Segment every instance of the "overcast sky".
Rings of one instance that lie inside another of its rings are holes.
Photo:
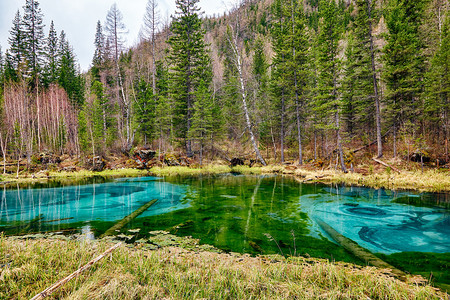
[[[95,34],[96,24],[99,19],[103,24],[107,13],[113,3],[116,3],[123,16],[123,20],[129,32],[126,38],[129,46],[135,44],[138,40],[138,36],[146,6],[148,0],[38,0],[44,17],[46,37],[47,36],[50,23],[53,19],[57,32],[64,30],[68,39],[74,50],[82,69],[87,70],[91,62],[94,51],[94,47],[93,43]],[[0,44],[3,55],[9,46],[7,41],[14,17],[17,10],[23,15],[23,6],[26,0],[0,0]],[[237,0],[200,0],[199,5],[202,10],[208,15],[217,14],[222,14],[226,9],[231,7],[231,3]],[[157,0],[160,13],[162,18],[167,19],[175,10],[175,0]]]

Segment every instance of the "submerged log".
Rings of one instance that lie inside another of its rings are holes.
[[[368,250],[362,247],[352,240],[342,235],[329,225],[320,219],[316,219],[316,221],[322,229],[334,239],[338,244],[351,253],[360,259],[373,266],[384,269],[390,269],[391,275],[403,281],[406,281],[406,273],[396,268],[377,257]]]
[[[119,242],[109,249],[102,254],[95,258],[79,269],[63,279],[62,279],[43,291],[38,294],[31,299],[32,300],[43,299],[51,294],[60,287],[72,279],[76,277],[84,271],[88,269],[94,264],[106,256],[119,247],[119,246],[123,243]]]
[[[110,228],[103,233],[100,237],[101,238],[106,237],[104,236],[114,235],[116,232],[116,230],[119,230],[131,221],[144,212],[149,208],[155,203],[157,202],[157,199],[153,199],[145,204],[135,211],[118,222]]]
[[[173,234],[177,233],[179,229],[181,229],[189,227],[193,225],[195,223],[191,220],[187,220],[186,222],[182,223],[179,224],[165,230]]]

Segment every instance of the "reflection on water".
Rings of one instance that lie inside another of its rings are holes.
[[[302,210],[307,210],[311,219],[320,218],[344,235],[350,238],[371,251],[389,254],[408,251],[444,253],[450,252],[450,218],[449,211],[442,208],[420,207],[396,203],[397,198],[409,198],[420,199],[422,195],[405,192],[394,192],[382,190],[375,190],[358,187],[337,187],[335,188],[323,188],[328,193],[313,194],[302,196],[300,200]],[[321,233],[321,229],[317,226],[313,226],[313,231],[317,234]]]
[[[130,224],[127,229],[138,227],[145,230],[168,229],[184,223],[191,225],[178,229],[177,234],[188,234],[224,249],[243,252],[291,252],[318,253],[332,257],[339,256],[335,246],[314,220],[320,218],[339,232],[373,252],[388,254],[409,251],[444,253],[450,252],[450,220],[448,208],[444,205],[448,199],[448,194],[419,194],[411,192],[397,192],[359,187],[348,187],[299,184],[289,178],[274,176],[242,176],[225,175],[209,177],[187,178],[162,178],[151,177],[118,179],[110,182],[32,189],[5,189],[1,191],[0,214],[0,230],[35,219],[39,222],[39,230],[49,230],[41,224],[74,224],[77,228],[85,230],[102,230],[112,222],[121,219],[152,199],[159,199],[154,205]],[[439,207],[433,206],[432,197],[439,197]],[[294,238],[303,242],[296,244],[294,249]],[[108,225],[99,226],[103,222]]]
[[[1,192],[0,215],[0,225],[21,221],[22,222],[31,220],[40,214],[45,222],[56,220],[63,223],[102,220],[100,221],[112,221],[121,219],[152,199],[158,199],[152,210],[145,215],[161,214],[172,210],[185,208],[188,204],[183,199],[186,190],[184,186],[171,184],[152,177],[142,179],[123,179],[112,182],[98,184],[76,185],[61,187],[30,189],[19,189],[9,190],[5,189]]]

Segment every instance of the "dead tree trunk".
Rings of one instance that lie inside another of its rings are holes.
[[[373,79],[374,93],[376,112],[376,120],[377,142],[377,157],[379,158],[383,156],[382,146],[381,125],[380,99],[379,98],[378,85],[376,73],[376,66],[375,59],[374,44],[372,32],[372,21],[371,17],[372,13],[372,0],[366,0],[368,10],[369,26],[370,53],[371,57],[372,77]]]
[[[238,48],[237,38],[236,33],[235,35],[231,29],[230,33],[227,37],[230,45],[233,51],[234,56],[234,60],[235,66],[238,72],[240,87],[239,85],[240,93],[242,98],[243,106],[247,127],[254,150],[259,161],[265,166],[267,165],[260,152],[258,148],[252,127],[246,98],[246,91],[242,66],[242,61],[241,54]]]

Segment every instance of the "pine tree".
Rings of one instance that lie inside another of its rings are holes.
[[[389,0],[388,7],[385,12],[385,18],[388,31],[386,38],[386,44],[383,50],[384,54],[384,72],[383,76],[387,89],[386,93],[387,111],[387,116],[393,128],[394,140],[394,158],[397,154],[397,132],[400,126],[408,120],[414,124],[413,116],[418,112],[419,98],[421,92],[424,72],[423,67],[423,58],[420,54],[423,46],[419,38],[418,31],[423,10],[425,0],[416,1],[400,0]]]
[[[29,75],[32,79],[32,85],[37,86],[44,59],[44,44],[45,40],[44,31],[43,16],[37,0],[26,0],[26,3],[24,7],[23,26],[23,37],[25,53],[25,59],[27,60],[29,69]]]
[[[438,32],[438,40],[437,47],[432,56],[430,65],[426,77],[425,103],[424,112],[431,124],[436,124],[438,128],[442,128],[444,141],[445,155],[447,156],[449,152],[449,144],[448,140],[450,135],[450,13],[447,11],[439,25]],[[439,134],[439,129],[434,131]]]
[[[142,78],[136,83],[136,94],[135,109],[136,113],[135,116],[138,126],[139,133],[141,133],[144,138],[144,142],[147,146],[149,140],[154,136],[155,130],[154,126],[155,122],[155,115],[157,103],[155,103],[156,96],[152,92],[151,86]]]
[[[91,72],[95,80],[100,80],[100,71],[102,67],[102,65],[105,59],[105,38],[103,34],[103,31],[102,26],[100,21],[98,21],[97,24],[94,44],[95,46],[95,50],[92,62],[92,65]]]
[[[170,30],[173,33],[168,42],[171,47],[171,51],[169,57],[172,69],[171,78],[171,97],[173,97],[176,107],[175,119],[175,124],[177,131],[177,136],[185,140],[186,150],[187,157],[193,156],[191,140],[188,136],[192,123],[192,119],[194,112],[194,104],[196,100],[196,93],[200,84],[200,80],[204,80],[204,84],[210,85],[212,77],[210,67],[209,57],[206,50],[206,45],[204,41],[204,32],[199,14],[199,9],[197,6],[198,0],[176,0],[176,4],[177,10],[173,18]]]
[[[58,40],[57,33],[54,28],[54,24],[52,20],[51,23],[47,40],[46,53],[45,70],[44,72],[46,84],[47,85],[51,83],[56,83],[58,75],[57,73],[59,56],[58,58]]]
[[[319,25],[319,37],[318,35],[319,54],[318,67],[319,65],[318,86],[318,99],[317,103],[322,111],[326,113],[333,118],[333,123],[324,128],[334,129],[336,134],[336,145],[342,171],[346,172],[342,144],[340,118],[340,109],[341,105],[338,88],[338,84],[341,66],[340,60],[338,56],[339,50],[339,42],[342,32],[342,22],[338,17],[339,13],[337,3],[333,0],[320,0],[320,7],[321,21]]]
[[[58,76],[58,83],[61,87],[65,89],[72,103],[78,106],[81,106],[84,100],[84,83],[82,77],[77,69],[76,60],[73,50],[66,38],[65,32],[61,31],[59,39],[58,52],[59,61],[58,66],[57,72]]]
[[[13,70],[18,73],[19,72],[19,68],[24,62],[25,56],[23,30],[22,19],[19,10],[18,10],[13,21],[13,25],[10,31],[10,36],[8,40],[10,46],[8,54],[8,60],[11,65],[11,71]],[[16,75],[14,76],[10,76],[10,80],[17,76]]]
[[[281,159],[284,160],[284,139],[285,117],[286,104],[291,103],[295,112],[294,117],[295,126],[297,130],[298,154],[298,159],[299,165],[303,163],[302,135],[304,102],[306,94],[306,87],[308,79],[308,38],[306,32],[306,22],[302,7],[296,0],[286,1],[277,0],[274,5],[274,9],[276,21],[273,28],[274,48],[276,55],[274,59],[274,75],[275,85],[278,86],[278,92],[274,95],[281,99],[281,115],[280,119],[281,127]]]
[[[207,141],[211,140],[211,136],[214,130],[214,105],[213,96],[209,89],[209,85],[202,80],[201,80],[197,89],[195,95],[196,100],[193,106],[193,110],[192,125],[188,133],[188,137],[198,141],[200,145],[200,154],[199,159],[200,165],[202,165],[204,148]]]

